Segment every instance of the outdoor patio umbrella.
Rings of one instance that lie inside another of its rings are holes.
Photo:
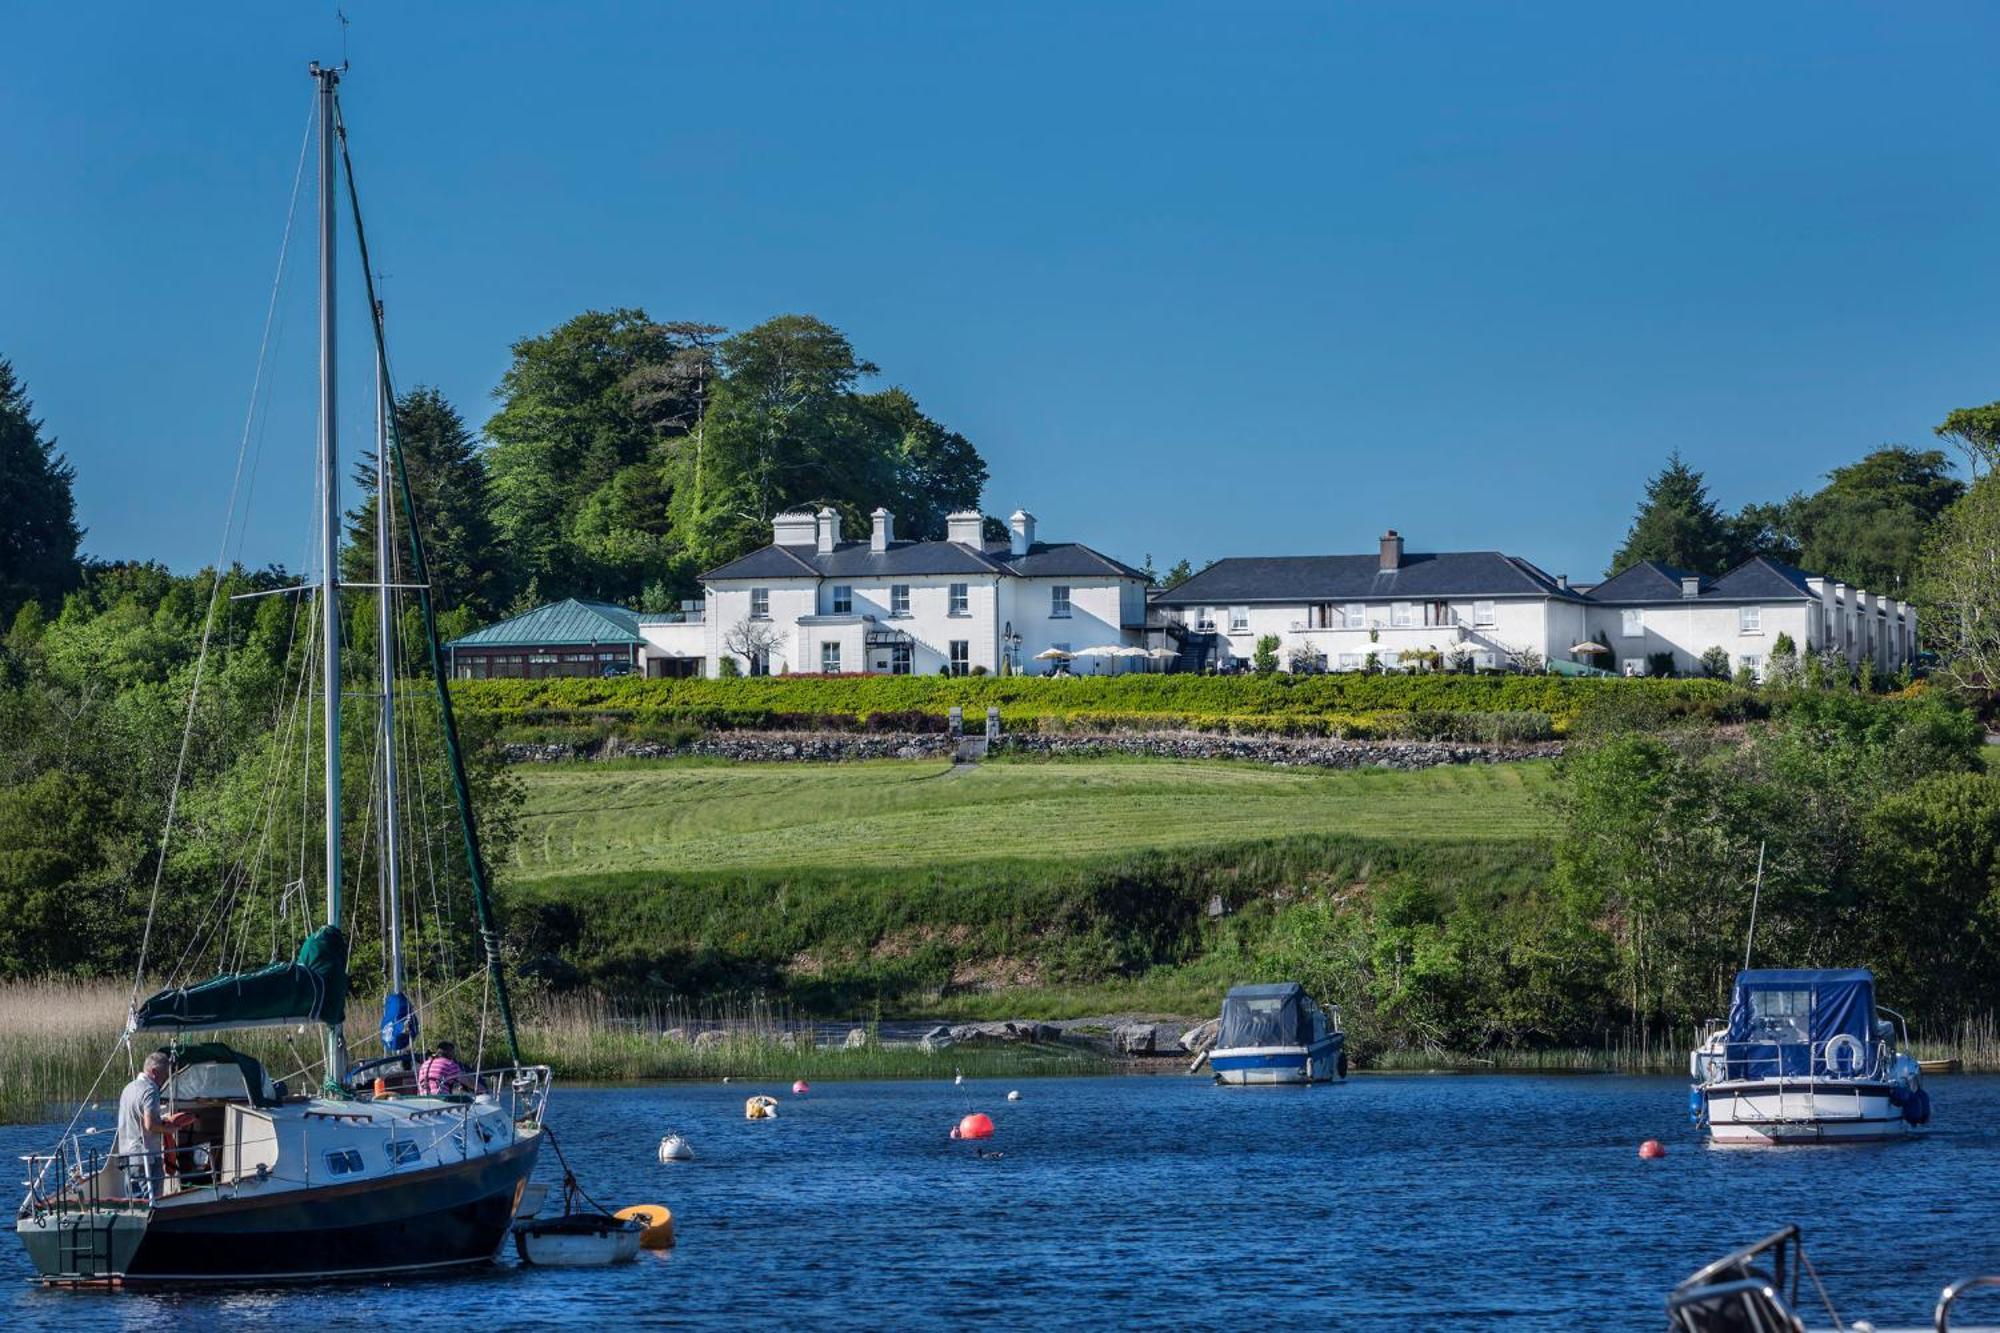
[[[1034,660],[1050,661],[1055,660],[1067,660],[1073,655],[1068,651],[1052,647],[1044,650],[1034,655]]]
[[[1606,646],[1590,640],[1571,647],[1572,653],[1606,654],[1612,651]]]

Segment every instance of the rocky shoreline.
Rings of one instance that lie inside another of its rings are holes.
[[[1447,741],[1393,741],[1222,735],[1182,731],[1085,735],[1022,733],[1002,736],[991,753],[1051,757],[1116,755],[1193,760],[1235,760],[1283,767],[1420,769],[1455,764],[1500,763],[1559,756],[1562,742],[1487,743]],[[500,747],[508,763],[584,762],[618,758],[655,759],[698,757],[744,762],[846,762],[887,759],[942,759],[954,756],[959,743],[948,735],[933,733],[743,732],[711,733],[684,743],[607,741],[584,743],[505,743]]]

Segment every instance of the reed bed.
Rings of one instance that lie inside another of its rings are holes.
[[[932,1052],[909,1040],[884,1040],[875,1023],[817,1023],[778,1004],[626,1005],[589,993],[537,999],[524,1006],[520,1030],[525,1060],[551,1065],[562,1079],[581,1081],[730,1078],[761,1081],[941,1078],[959,1071],[973,1078],[1102,1073],[1117,1067],[1104,1056],[1077,1047],[1021,1043],[954,1047]],[[118,983],[51,979],[0,984],[0,1123],[33,1122],[59,1113],[87,1095],[108,1102],[130,1076],[131,1056],[119,1047],[128,993]],[[1596,1046],[1492,1049],[1471,1052],[1421,1048],[1357,1050],[1356,1067],[1382,1071],[1433,1071],[1681,1073],[1700,1030],[1609,1034]],[[1932,1033],[1913,1032],[1914,1053],[1924,1059],[1959,1059],[1967,1072],[2000,1072],[2000,1016],[1986,1012]],[[231,1043],[263,1059],[271,1073],[298,1088],[317,1077],[317,1036],[288,1028],[229,1033]],[[501,1060],[497,1029],[472,988],[441,1004],[426,1021],[431,1038],[454,1037],[467,1057],[484,1045],[487,1064]],[[350,1003],[348,1029],[359,1036],[373,1031],[379,1014],[374,1003]],[[857,1026],[865,1035],[852,1047],[843,1040]]]

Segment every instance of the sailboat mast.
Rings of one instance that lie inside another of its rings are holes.
[[[313,64],[310,72],[318,82],[320,383],[319,441],[323,542],[321,576],[318,596],[322,623],[323,679],[326,923],[338,928],[342,915],[341,782],[340,726],[341,722],[340,623],[338,599],[339,537],[336,350],[336,277],[335,176],[337,160],[334,101],[339,71]],[[344,1078],[344,1046],[339,1025],[328,1025],[326,1037],[327,1082],[337,1084]]]
[[[392,410],[380,355],[376,359],[376,551],[378,656],[381,688],[382,826],[378,844],[385,869],[389,994],[402,995],[405,977],[400,900],[400,833],[398,813],[398,772],[395,723],[395,633],[390,588],[392,575],[390,523],[394,505],[388,438],[388,414]],[[383,315],[379,300],[375,308],[378,323]]]

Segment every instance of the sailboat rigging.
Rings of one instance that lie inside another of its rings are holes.
[[[68,1132],[52,1153],[33,1156],[16,1229],[44,1281],[115,1284],[295,1280],[440,1269],[491,1261],[504,1237],[538,1157],[550,1080],[547,1067],[522,1065],[499,953],[498,934],[438,642],[425,555],[394,410],[394,389],[337,90],[345,68],[314,65],[319,191],[319,396],[317,444],[321,537],[316,619],[321,678],[324,919],[289,959],[159,991],[134,1004],[125,1039],[134,1056],[147,1033],[167,1039],[161,1101],[188,1122],[181,1143],[164,1163],[157,1152],[101,1153],[82,1135]],[[484,956],[482,971],[500,1012],[511,1063],[471,1074],[469,1089],[423,1090],[412,1079],[419,1012],[408,999],[400,867],[402,843],[394,590],[417,597]],[[351,944],[343,928],[342,588],[375,591],[378,707],[371,821],[383,895],[387,987],[380,1036],[385,1056],[352,1068],[346,1024]],[[375,582],[343,582],[340,576],[336,184],[344,174],[367,293],[375,355]],[[317,1023],[322,1029],[322,1087],[295,1094],[270,1077],[256,1058],[192,1034]],[[393,551],[399,509],[412,581],[397,581]]]

